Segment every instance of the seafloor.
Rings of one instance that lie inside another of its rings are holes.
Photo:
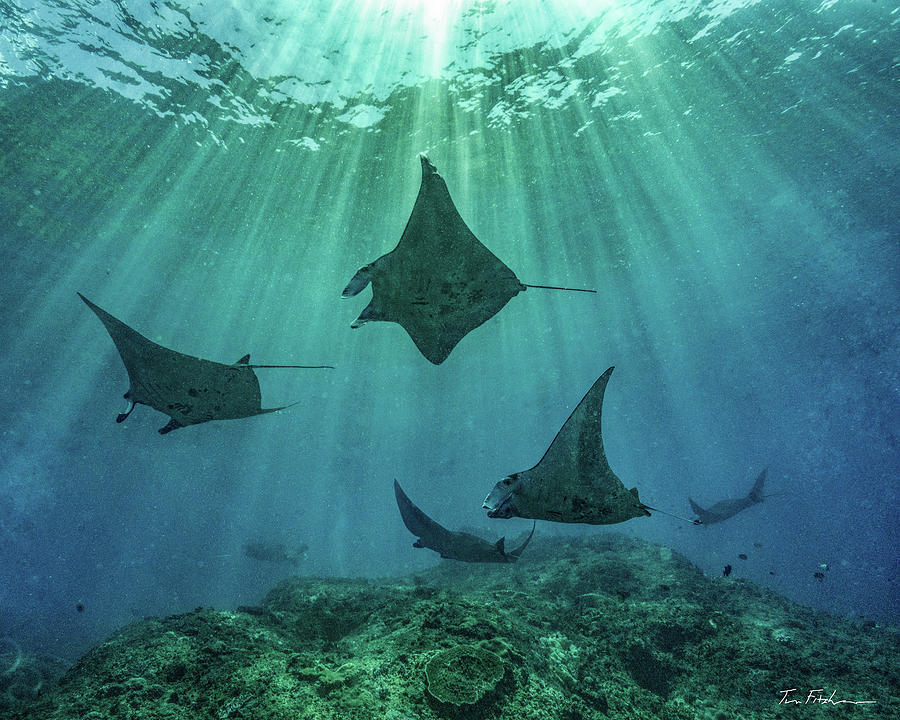
[[[22,705],[14,701],[27,695],[35,664],[19,657],[18,668],[31,667],[30,681],[17,683],[17,670],[2,672],[0,686],[7,691],[0,709],[9,720],[140,718],[311,720],[474,718],[505,720],[602,718],[712,720],[766,718],[900,717],[900,629],[822,615],[739,578],[707,577],[676,552],[612,533],[579,540],[538,538],[516,565],[473,566],[445,560],[433,570],[386,581],[293,578],[271,590],[260,605],[224,611],[205,608],[165,618],[150,618],[129,625],[86,654],[53,686],[44,682],[38,697]],[[792,687],[791,704],[779,702]]]

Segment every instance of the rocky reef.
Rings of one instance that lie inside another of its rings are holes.
[[[61,658],[35,655],[23,651],[17,642],[7,637],[0,637],[0,717],[7,717],[4,713],[35,699],[48,689],[54,687],[67,669],[67,663]]]
[[[3,715],[13,720],[201,719],[318,720],[426,720],[452,718],[505,720],[603,718],[711,720],[771,718],[898,717],[900,680],[899,629],[820,615],[744,580],[705,576],[684,558],[665,548],[607,533],[580,540],[543,538],[515,565],[474,566],[448,561],[417,575],[378,581],[293,578],[272,589],[260,605],[228,611],[207,609],[130,624],[82,657],[57,684]]]

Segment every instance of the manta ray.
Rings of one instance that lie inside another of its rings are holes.
[[[472,233],[456,209],[444,180],[425,155],[420,155],[422,175],[420,188],[411,214],[399,242],[393,250],[359,269],[341,293],[344,298],[355,296],[372,282],[372,299],[350,327],[357,328],[370,321],[386,321],[401,324],[424,357],[434,364],[441,364],[463,337],[499,312],[511,298],[528,288],[539,288],[596,293],[592,290],[544,285],[526,285]]]
[[[396,480],[394,480],[395,495],[402,519],[409,531],[419,537],[412,545],[417,548],[426,548],[436,551],[442,558],[474,563],[509,563],[516,562],[529,543],[534,533],[534,526],[525,541],[516,549],[507,553],[505,549],[505,538],[501,537],[495,544],[471,534],[448,530],[429,517],[410,500]]]
[[[754,505],[761,502],[767,496],[763,494],[763,490],[767,469],[763,469],[757,478],[752,488],[747,496],[742,498],[722,500],[705,509],[696,504],[693,499],[688,498],[693,512],[697,515],[702,524],[707,525],[721,522]]]
[[[537,465],[527,470],[515,473],[498,482],[484,500],[483,507],[487,509],[489,518],[521,517],[567,523],[616,524],[637,517],[649,516],[651,510],[691,522],[674,514],[645,505],[640,499],[637,488],[627,489],[610,467],[605,454],[601,429],[602,408],[605,391],[614,367],[610,367],[594,383],[563,425]]]
[[[261,540],[247,541],[243,547],[243,555],[248,558],[259,561],[270,563],[286,563],[297,567],[307,556],[308,547],[305,543],[295,547],[290,547],[280,542],[269,542]]]
[[[130,386],[124,397],[128,402],[127,410],[117,416],[116,421],[121,423],[130,415],[137,403],[147,405],[169,416],[169,422],[157,431],[162,435],[176,429],[209,421],[242,418],[277,411],[289,406],[262,408],[259,382],[253,370],[257,368],[329,368],[333,366],[267,365],[251,365],[249,354],[242,357],[233,365],[224,364],[183,354],[156,344],[78,293],[81,298],[103,323],[117,348],[128,375]]]

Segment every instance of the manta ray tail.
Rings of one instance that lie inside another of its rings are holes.
[[[246,354],[234,364],[247,367],[253,369],[277,369],[281,368],[286,369],[334,369],[334,366],[326,365],[317,365],[313,366],[307,365],[286,365],[264,364],[250,364],[250,354]]]
[[[557,290],[568,291],[592,293],[596,294],[598,291],[591,289],[576,288],[557,286],[545,285],[522,283],[527,288],[533,288]]]
[[[334,369],[334,366],[326,365],[317,365],[313,366],[305,365],[275,365],[253,364],[249,364],[246,366],[254,369],[265,368],[270,368],[278,369],[276,368],[299,369]]]
[[[668,511],[662,510],[646,505],[641,505],[645,511],[651,511],[658,512],[694,525],[699,525],[703,524],[700,519],[692,520]],[[694,507],[693,501],[691,501],[692,507]],[[699,508],[698,508],[693,511],[698,512]]]

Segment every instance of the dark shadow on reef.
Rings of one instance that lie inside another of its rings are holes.
[[[746,581],[707,577],[673,551],[611,533],[580,540],[544,538],[519,563],[475,567],[447,561],[421,574],[380,581],[293,578],[272,589],[260,605],[229,611],[205,609],[161,619],[151,618],[127,626],[87,654],[38,699],[5,716],[13,720],[129,718],[389,719],[476,718],[495,719],[662,718],[691,720],[741,718],[833,718],[836,711],[872,718],[895,717],[899,684],[898,629],[873,627],[816,613]],[[793,688],[801,702],[816,688],[833,701],[876,701],[872,704],[785,704],[783,691]]]

